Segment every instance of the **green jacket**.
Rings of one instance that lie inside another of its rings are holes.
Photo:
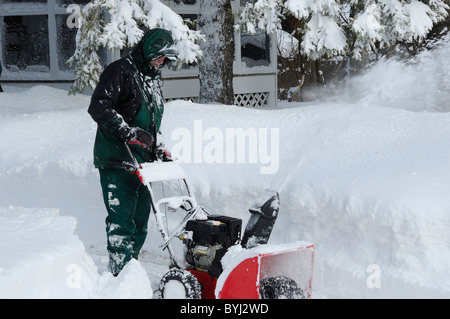
[[[125,167],[131,160],[123,143],[118,136],[120,126],[138,127],[151,133],[156,144],[156,136],[159,131],[164,111],[164,103],[161,90],[160,70],[156,70],[148,64],[153,60],[165,55],[171,60],[175,59],[176,52],[169,48],[174,44],[170,31],[158,28],[148,31],[132,51],[125,57],[112,63],[104,70],[94,91],[88,111],[98,125],[94,147],[94,166],[99,167]],[[140,163],[154,160],[155,144],[150,152],[136,145],[130,145],[130,149]]]

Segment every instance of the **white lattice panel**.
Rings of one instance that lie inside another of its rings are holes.
[[[269,93],[267,92],[259,92],[255,93],[252,93],[236,94],[234,98],[234,104],[238,106],[251,107],[256,107],[263,106],[267,105],[268,101],[268,97]]]

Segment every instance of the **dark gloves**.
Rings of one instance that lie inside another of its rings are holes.
[[[172,159],[172,155],[171,154],[165,147],[161,146],[157,148],[156,153],[156,157],[161,161],[166,162],[174,160]]]
[[[138,145],[146,149],[151,150],[153,145],[154,138],[150,133],[140,128],[136,127],[131,127],[122,124],[117,131],[116,137],[123,142],[127,142],[129,144]]]
[[[122,142],[128,142],[134,135],[132,130],[131,127],[130,127],[123,122],[122,122],[118,128],[114,133],[115,136]]]
[[[149,132],[139,128],[135,127],[131,129],[134,134],[127,142],[130,144],[135,144],[140,146],[146,149],[151,150],[153,145],[154,138],[153,137]]]

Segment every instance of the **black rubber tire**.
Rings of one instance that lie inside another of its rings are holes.
[[[305,299],[306,297],[303,290],[301,288],[293,279],[283,276],[276,276],[262,279],[260,285],[260,293],[261,299]]]
[[[166,273],[162,278],[160,282],[159,289],[159,299],[201,299],[201,288],[200,284],[197,279],[193,274],[188,271],[178,268],[173,268]]]

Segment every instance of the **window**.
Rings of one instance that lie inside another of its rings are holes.
[[[84,5],[90,2],[90,0],[57,0],[56,1],[59,5],[63,5],[65,7],[72,4]],[[44,1],[45,3],[45,0]]]
[[[180,4],[181,3],[187,5],[193,5],[197,4],[197,0],[173,0],[176,4]]]
[[[4,78],[15,80],[73,80],[73,70],[65,63],[75,52],[75,40],[77,29],[66,22],[73,12],[67,6],[75,4],[81,6],[89,2],[89,0],[4,0],[0,2],[0,58],[3,64]]]
[[[73,54],[75,52],[76,46],[75,40],[77,31],[76,27],[70,28],[67,24],[67,15],[56,15],[56,24],[57,46],[58,69],[64,71],[70,70],[74,68],[72,66],[70,69],[66,62]]]
[[[251,34],[241,33],[241,60],[247,67],[262,66],[270,66],[270,37],[266,33],[262,32],[257,32],[255,35]]]
[[[48,26],[48,17],[44,15],[35,15],[33,16],[8,16],[4,18],[3,54],[3,64],[5,68],[14,71],[24,70],[42,72],[48,72],[50,68],[49,55]]]
[[[46,0],[4,0],[4,3],[18,3],[23,2],[21,3],[25,2],[26,4],[26,2],[41,3],[45,3],[48,1]]]

